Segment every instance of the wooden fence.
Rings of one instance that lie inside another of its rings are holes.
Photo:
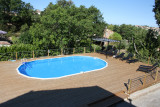
[[[127,87],[128,85],[127,89],[128,87],[128,94],[132,93],[136,91],[147,87],[160,81],[160,71],[157,69],[155,69],[155,70],[149,73],[146,73],[146,74],[139,77],[133,79],[129,79],[128,83]]]
[[[26,58],[34,58],[47,56],[51,56],[64,55],[77,54],[84,53],[88,53],[95,52],[96,50],[95,48],[87,47],[80,47],[78,48],[71,48],[59,49],[55,49],[39,50],[27,51],[17,52],[1,53],[0,54],[0,61],[16,60]]]

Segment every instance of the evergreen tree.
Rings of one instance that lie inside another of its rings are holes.
[[[159,26],[160,28],[160,0],[155,0],[155,5],[153,9],[154,14],[155,12],[155,17],[157,21],[157,23]]]

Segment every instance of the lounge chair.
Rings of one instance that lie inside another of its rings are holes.
[[[133,57],[133,54],[129,53],[128,56],[121,59],[123,61],[124,60],[128,60]]]
[[[135,71],[142,71],[148,73],[154,70],[159,66],[158,63],[153,64],[155,65],[150,66],[140,65],[138,69]]]
[[[119,50],[114,50],[116,51],[113,51],[106,55],[109,55],[115,57],[117,55],[118,51]]]
[[[137,59],[133,59],[125,61],[130,64],[130,63],[134,63],[140,61]]]
[[[116,49],[113,54],[113,55],[117,55],[118,51],[117,49]]]
[[[120,55],[115,56],[116,60],[118,58],[123,58],[125,53],[121,53]]]
[[[107,55],[113,55],[113,49],[111,49],[109,50],[103,54]]]

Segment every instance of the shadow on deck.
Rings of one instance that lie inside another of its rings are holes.
[[[66,89],[49,90],[39,91],[31,91],[27,93],[10,100],[6,102],[0,104],[0,106],[7,107],[103,107],[112,106],[116,103],[123,101],[123,99],[127,97],[124,93],[120,92],[116,94],[114,94],[100,87],[96,86],[91,86],[93,87],[85,87]],[[136,107],[130,103],[125,102],[126,104],[127,105],[131,107]]]

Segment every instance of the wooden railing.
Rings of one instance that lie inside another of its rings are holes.
[[[153,71],[149,73],[144,73],[146,74],[139,77],[133,79],[129,79],[128,86],[127,84],[128,88],[127,86],[128,90],[128,94],[132,93],[136,91],[144,88],[156,83],[160,81],[160,71],[157,69],[159,68],[156,69]]]
[[[76,54],[89,53],[96,52],[96,48],[86,47],[80,47],[78,48],[72,48],[58,49],[54,49],[40,50],[26,51],[16,52],[0,53],[0,61],[16,60],[22,59],[25,58],[34,58],[47,56],[51,56],[64,55]]]

